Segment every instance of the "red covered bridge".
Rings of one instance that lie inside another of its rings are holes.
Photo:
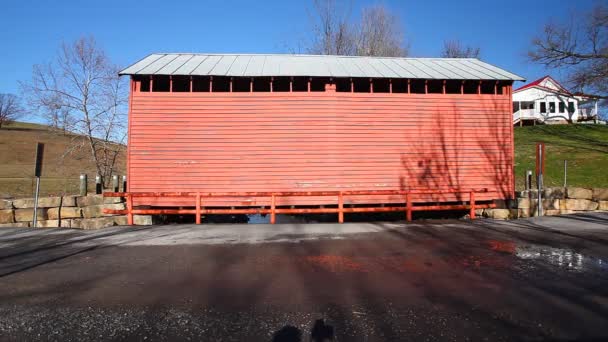
[[[512,83],[522,77],[475,59],[409,58],[289,55],[152,54],[124,70],[120,74],[131,76],[128,153],[128,190],[134,206],[145,205],[164,213],[204,213],[256,213],[336,212],[342,220],[343,212],[408,210],[459,208],[471,208],[472,199],[477,207],[490,205],[491,201],[512,198],[514,189],[513,170]],[[149,209],[132,212],[150,213]]]

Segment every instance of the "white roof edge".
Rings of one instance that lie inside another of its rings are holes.
[[[262,69],[254,73],[260,76],[318,76],[322,74],[328,77],[332,76],[318,64],[301,65],[302,58],[325,58],[329,60],[339,60],[343,63],[351,63],[359,67],[354,61],[357,60],[369,65],[359,74],[346,74],[340,77],[359,77],[382,78],[387,77],[367,63],[371,60],[417,61],[452,62],[439,67],[446,69],[451,69],[455,67],[451,64],[455,62],[470,62],[459,64],[458,69],[469,69],[475,77],[466,78],[444,77],[440,79],[469,79],[525,81],[524,78],[476,58],[444,58],[432,57],[428,58],[406,57],[382,57],[360,56],[290,54],[265,54],[231,53],[227,54],[213,53],[154,53],[148,55],[119,72],[119,75],[190,75],[190,71],[179,68],[168,74],[162,72],[164,64],[153,73],[141,73],[146,67],[162,58],[170,55],[205,56],[216,56],[225,57],[244,56],[275,57],[274,60],[280,62],[281,75],[275,75]],[[429,75],[424,75],[418,70],[408,68],[403,70],[396,70],[396,75],[389,78],[406,78],[435,79]],[[233,64],[221,73],[215,73],[212,69],[205,75],[216,76],[242,76],[236,74],[236,70],[242,70],[242,66],[236,64],[234,75],[231,71]],[[486,77],[476,76],[481,74],[488,76]],[[440,70],[433,70],[440,74]],[[485,64],[490,68],[484,67]]]

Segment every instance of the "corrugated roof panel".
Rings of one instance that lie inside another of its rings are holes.
[[[232,75],[228,73],[228,72],[231,67],[237,56],[231,55],[229,56],[222,56],[221,58],[215,65],[208,73],[211,75],[216,75],[220,76],[225,75],[232,76]]]
[[[476,59],[470,59],[466,61],[467,63],[475,65],[487,70],[491,71],[498,80],[500,76],[505,78],[502,79],[507,80],[516,79],[520,78],[520,77],[505,70],[494,66]]]
[[[400,66],[405,70],[410,71],[413,76],[410,78],[431,78],[431,76],[425,72],[415,65],[411,63],[409,59],[408,60],[404,59],[395,59],[394,62]]]
[[[193,55],[178,55],[175,59],[168,63],[163,67],[156,72],[156,74],[165,75],[170,75],[172,74],[183,65],[188,61],[193,58]]]
[[[472,75],[478,79],[482,80],[487,79],[495,79],[490,76],[488,72],[483,72],[480,68],[463,63],[463,61],[447,61],[446,63],[457,69],[462,70],[463,70],[469,74]],[[473,79],[473,77],[470,78]]]
[[[173,72],[173,74],[178,75],[189,75],[205,60],[210,56],[204,55],[194,55],[193,57]]]
[[[247,55],[238,55],[240,56],[236,56],[236,58],[227,73],[233,76],[243,76],[251,59],[251,56]]]
[[[412,59],[407,61],[411,63],[417,68],[421,70],[425,73],[429,75],[431,79],[444,79],[448,78],[448,76],[440,71],[440,70],[433,65],[427,65],[421,61],[423,60],[421,59]]]
[[[199,64],[191,73],[191,75],[211,75],[210,72],[215,66],[222,58],[222,56],[214,55],[210,55],[210,56]]]
[[[446,65],[440,61],[430,60],[419,60],[418,62],[430,68],[435,70],[445,76],[446,79],[466,79],[464,72],[459,72],[453,68],[446,67]]]
[[[398,63],[398,60],[392,59],[384,59],[383,62],[385,64],[393,70],[398,74],[400,78],[415,78],[415,74],[411,72],[412,71],[407,69],[403,67],[402,67],[400,63]]]
[[[347,60],[343,61],[346,63],[350,63],[354,65],[360,70],[361,70],[363,77],[373,78],[374,77],[383,77],[383,75],[376,70],[365,58],[354,58],[352,59]]]
[[[206,75],[227,76],[293,76],[340,77],[397,78],[450,79],[525,80],[520,77],[507,71],[475,59],[433,58],[400,58],[341,56],[297,55],[281,55],[271,54],[267,55],[207,54],[152,54],[122,71],[120,75],[139,74]]]
[[[245,72],[244,72],[243,76],[264,76],[262,72],[264,65],[266,57],[265,55],[252,55],[248,65]]]
[[[367,61],[372,67],[385,77],[400,77],[400,75],[393,70],[393,69],[389,67],[384,63],[383,59],[368,58]]]
[[[262,72],[264,75],[275,76],[282,76],[281,69],[282,64],[286,64],[282,68],[288,70],[287,63],[286,59],[281,58],[277,56],[269,55],[271,56],[266,56]]]
[[[180,55],[165,55],[160,58],[149,64],[145,67],[136,73],[139,74],[157,74],[159,70],[178,57]]]
[[[164,56],[164,54],[151,54],[137,62],[128,67],[120,72],[121,76],[123,74],[127,75],[130,74],[136,74],[141,70],[147,66],[160,58]]]

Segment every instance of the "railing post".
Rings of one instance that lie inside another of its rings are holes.
[[[338,200],[339,218],[339,223],[343,223],[344,221],[343,202],[343,195],[341,191],[339,193]]]
[[[127,194],[127,215],[128,225],[131,226],[134,224],[133,219],[133,212],[132,214],[133,207],[132,196],[131,194]]]
[[[195,222],[196,224],[200,224],[201,222],[201,197],[200,193],[197,192],[196,197],[196,215]]]
[[[271,197],[271,213],[270,222],[271,224],[275,224],[276,220],[275,213],[276,201],[274,193]]]
[[[474,191],[471,191],[470,194],[470,217],[471,219],[475,219],[476,218],[475,209],[475,196]]]
[[[412,220],[412,205],[411,198],[409,193],[406,193],[406,218],[408,222],[411,222]]]

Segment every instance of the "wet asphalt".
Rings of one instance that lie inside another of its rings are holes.
[[[141,341],[521,341],[608,341],[608,213],[589,214],[510,221],[418,221],[411,223],[284,224],[276,225],[181,225],[131,228],[123,227],[97,231],[12,229],[0,229],[0,341],[73,341],[94,340]]]

